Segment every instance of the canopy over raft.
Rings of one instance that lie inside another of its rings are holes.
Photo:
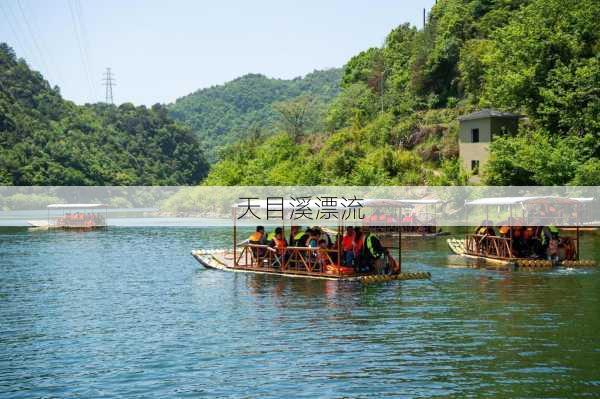
[[[344,226],[354,225],[358,220],[346,220],[342,218],[328,219],[328,224],[335,222],[336,230],[332,232],[336,240],[326,248],[319,248],[300,246],[288,246],[283,249],[266,244],[260,244],[248,241],[239,243],[237,222],[239,209],[247,209],[267,211],[274,204],[265,199],[233,204],[233,248],[229,250],[203,251],[193,251],[192,254],[204,267],[230,271],[285,275],[287,276],[337,280],[358,280],[366,282],[373,282],[397,279],[429,278],[429,273],[402,273],[400,263],[393,258],[387,246],[382,256],[387,275],[379,275],[374,271],[365,272],[356,270],[353,266],[344,264],[341,239],[344,231]],[[399,199],[363,199],[354,208],[340,202],[329,203],[327,207],[331,210],[344,211],[351,209],[399,209],[416,204],[435,204],[441,201],[426,199],[417,200]],[[282,201],[279,206],[283,214],[293,212],[310,207],[323,210],[323,204],[318,200],[310,199],[301,203],[296,204],[290,201]],[[300,224],[312,224],[318,221],[286,219],[283,215],[277,223],[286,239],[292,228],[296,231]],[[396,248],[400,248],[400,234]]]
[[[49,228],[78,229],[91,229],[105,227],[107,218],[108,205],[100,203],[62,203],[58,204],[51,204],[47,206],[48,214],[48,224]]]
[[[103,208],[103,209],[108,207],[108,205],[99,203],[74,203],[70,204],[66,203],[63,203],[59,204],[51,204],[46,207],[49,209],[65,209],[63,210],[70,209],[96,209]]]

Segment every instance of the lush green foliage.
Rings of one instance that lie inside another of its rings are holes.
[[[529,133],[521,134],[516,137],[500,137],[492,143],[492,160],[486,170],[486,180],[493,185],[564,185],[568,184],[589,185],[597,185],[600,180],[600,174],[596,173],[599,169],[600,163],[600,140],[591,134],[580,137],[573,135],[562,137],[558,135],[551,135],[542,131],[536,131]]]
[[[494,45],[490,49],[490,55],[485,74],[483,102],[506,108],[521,110],[533,117],[539,126],[551,133],[578,133],[591,132],[600,135],[600,4],[594,0],[538,0],[532,2],[520,12],[515,14],[510,23],[493,33]]]
[[[209,185],[317,185],[321,184],[350,185],[423,184],[449,185],[466,182],[466,176],[460,169],[456,158],[453,154],[445,155],[436,144],[445,141],[455,142],[456,124],[451,127],[430,123],[440,116],[436,110],[416,115],[406,126],[394,125],[394,119],[388,114],[384,114],[363,126],[355,125],[335,132],[329,135],[313,134],[298,145],[290,134],[282,133],[266,138],[253,138],[241,141],[229,147],[223,154],[224,159],[214,165],[205,183]],[[408,137],[406,145],[411,147],[412,151],[402,146],[391,146],[385,143],[400,140],[396,137]],[[427,127],[419,128],[420,123]]]
[[[194,184],[200,181],[206,174],[208,167],[198,140],[187,128],[177,124],[168,117],[166,108],[158,104],[149,109],[126,104],[117,107],[103,104],[78,106],[61,98],[58,88],[51,88],[39,73],[31,70],[23,60],[17,60],[12,50],[5,44],[0,44],[0,184],[9,185],[161,185]]]
[[[517,137],[503,137],[492,145],[492,159],[483,177],[489,184],[595,184],[599,167],[600,115],[600,3],[593,0],[439,0],[432,9],[426,28],[419,31],[405,23],[392,31],[381,48],[371,48],[350,59],[345,67],[341,82],[342,90],[329,107],[325,116],[323,132],[306,137],[298,152],[275,149],[275,145],[293,145],[294,141],[251,140],[243,144],[245,150],[252,148],[243,157],[233,150],[211,172],[208,182],[214,184],[264,184],[264,173],[252,174],[247,166],[257,162],[265,170],[278,170],[279,182],[269,178],[269,184],[463,184],[467,177],[457,161],[457,116],[479,108],[490,107],[521,113],[528,116]],[[281,151],[290,157],[267,157],[257,161],[258,152],[269,155],[271,151]]]
[[[518,135],[494,139],[491,160],[483,171],[484,183],[508,185],[600,184],[600,3],[596,0],[438,0],[432,9],[425,29],[419,30],[404,23],[389,33],[382,48],[370,48],[351,58],[343,69],[316,72],[293,80],[269,79],[261,75],[246,75],[227,84],[197,91],[166,107],[171,116],[189,125],[196,136],[203,139],[211,160],[217,160],[204,184],[239,185],[314,184],[365,185],[402,184],[463,184],[469,179],[458,163],[457,116],[486,106],[525,115]],[[189,131],[172,122],[161,105],[148,109],[125,104],[117,108],[100,105],[78,107],[61,99],[60,94],[4,47],[0,55],[0,131],[0,182],[23,184],[165,184],[198,182],[206,169],[198,143]]]
[[[278,128],[288,127],[287,122],[278,109],[286,109],[286,102],[295,102],[309,100],[306,112],[306,120],[302,129],[306,134],[321,129],[322,114],[327,103],[338,94],[341,69],[331,69],[311,73],[302,78],[296,78],[291,80],[271,79],[259,74],[249,74],[222,85],[200,90],[179,99],[169,106],[170,116],[189,125],[202,141],[211,160],[216,159],[218,150],[227,144],[246,138],[250,135],[274,133]]]

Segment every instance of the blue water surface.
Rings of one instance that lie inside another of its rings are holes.
[[[507,273],[450,267],[444,238],[403,242],[403,269],[432,272],[432,281],[400,281],[371,285],[222,272],[203,269],[190,255],[191,249],[223,247],[231,240],[225,229],[177,228],[113,228],[99,232],[30,232],[25,229],[0,229],[0,398],[128,397],[133,398],[205,397],[265,398],[312,397],[338,398],[437,397],[600,397],[600,270],[565,270]],[[581,247],[585,256],[598,259],[598,236],[587,236]]]

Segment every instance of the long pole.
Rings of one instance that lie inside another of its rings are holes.
[[[579,229],[580,223],[580,206],[578,203],[577,208],[577,221],[576,219],[577,224],[576,231],[577,247],[576,252],[577,250],[576,259],[577,260],[581,259],[580,258],[580,227]]]
[[[470,231],[468,223],[468,208],[465,200],[464,208],[465,220],[465,225],[467,233],[465,234],[465,238],[464,243],[466,249],[468,243],[467,243],[469,231]]]
[[[512,205],[509,205],[509,256],[512,257],[512,253],[513,243],[512,239],[513,237],[513,228],[512,223],[513,225],[512,218],[513,213],[512,210]]]
[[[402,255],[401,240],[401,236],[402,230],[400,224],[399,226],[399,235],[398,242],[399,256],[398,254],[399,261],[398,259],[399,265],[399,272],[403,271],[402,270]]]
[[[233,252],[234,264],[233,262],[234,267],[238,267],[237,260],[237,249],[236,251],[237,243],[237,238],[236,217],[236,208],[234,207],[232,211],[233,217]]]
[[[338,271],[338,275],[341,276],[342,257],[341,248],[342,231],[343,231],[342,223],[338,224],[338,229],[336,241],[337,243],[337,259]]]

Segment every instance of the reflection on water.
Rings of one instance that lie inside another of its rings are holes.
[[[126,397],[220,396],[233,397],[371,397],[394,396],[419,397],[477,396],[484,397],[571,397],[600,395],[600,311],[600,270],[560,270],[549,272],[498,273],[471,269],[445,267],[448,252],[444,238],[403,241],[404,269],[432,272],[433,279],[366,285],[202,270],[189,254],[191,248],[218,248],[232,238],[226,229],[113,228],[107,231],[30,233],[25,230],[0,230],[0,342],[0,396],[9,397],[121,396]],[[581,248],[586,257],[598,259],[598,238],[586,237]]]

